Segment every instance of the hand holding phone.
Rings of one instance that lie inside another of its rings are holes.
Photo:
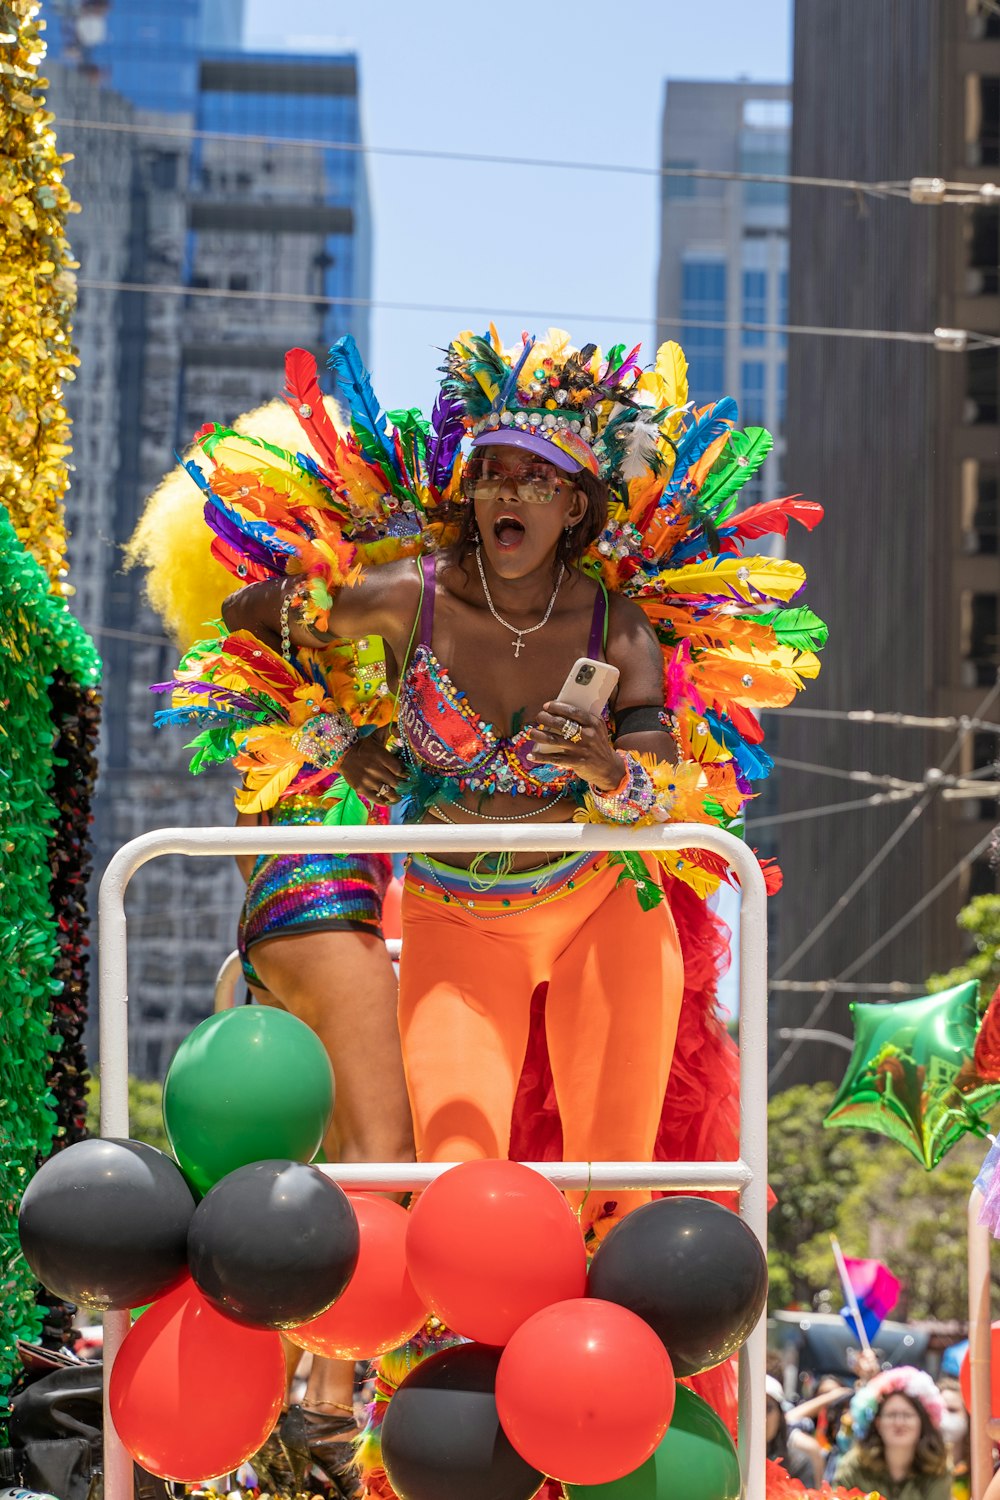
[[[556,701],[599,718],[617,684],[620,674],[617,668],[607,663],[584,657],[577,660],[567,675]]]

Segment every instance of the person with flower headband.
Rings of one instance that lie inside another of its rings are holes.
[[[747,539],[819,520],[820,507],[798,500],[770,501],[737,515],[735,495],[771,447],[761,429],[738,433],[731,400],[696,409],[688,402],[683,354],[668,343],[646,371],[634,351],[575,348],[559,330],[505,349],[494,330],[452,342],[431,424],[414,411],[381,413],[351,340],[335,345],[330,362],[351,408],[352,437],[323,427],[315,382],[298,357],[289,370],[289,399],[319,456],[319,464],[209,428],[202,444],[215,464],[206,492],[206,517],[244,585],[226,603],[229,637],[208,667],[204,656],[182,665],[176,703],[238,720],[242,767],[268,787],[340,757],[354,730],[331,695],[287,685],[276,668],[263,724],[233,692],[233,660],[267,656],[267,642],[316,655],[331,637],[383,637],[394,691],[394,739],[371,754],[359,792],[382,805],[404,799],[410,816],[484,827],[522,822],[591,819],[632,826],[671,817],[732,825],[768,762],[752,710],[787,702],[815,670],[825,630],[808,609],[787,609],[805,581],[796,563],[739,554]],[[446,865],[414,855],[407,872],[400,1024],[419,1153],[425,1160],[506,1155],[534,988],[548,982],[545,1027],[566,1157],[650,1159],[661,1117],[683,983],[679,948],[657,861],[632,855],[512,859],[501,854]],[[604,714],[586,714],[554,697],[570,665],[584,654],[618,668],[617,690]],[[703,898],[724,872],[715,858],[693,851],[661,858],[667,873]]]
[[[853,1486],[891,1500],[951,1500],[950,1468],[940,1425],[945,1410],[940,1391],[928,1373],[908,1365],[881,1372],[854,1394],[850,1408],[854,1444],[837,1466],[836,1481],[839,1486]]]

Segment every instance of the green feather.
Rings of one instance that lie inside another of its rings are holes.
[[[706,477],[699,492],[698,500],[701,509],[709,508],[714,510],[716,525],[726,519],[735,510],[735,502],[725,505],[758,470],[773,446],[773,438],[767,430],[762,428],[748,428],[742,431],[733,431],[727,446]]]
[[[777,642],[799,650],[818,651],[825,645],[828,637],[828,626],[808,608],[800,606],[792,608],[771,610],[760,614],[749,614],[740,617],[753,622],[770,626],[774,631]]]
[[[337,799],[323,817],[323,824],[340,826],[353,825],[365,825],[368,821],[368,810],[355,791],[343,777],[338,776],[325,796]]]
[[[636,885],[636,893],[642,910],[647,911],[657,906],[664,898],[663,890],[657,881],[651,877],[643,860],[639,854],[628,851],[616,851],[609,856],[609,865],[621,865],[622,869],[616,884],[620,886],[632,882]]]

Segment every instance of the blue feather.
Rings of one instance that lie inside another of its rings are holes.
[[[210,488],[208,481],[204,473],[194,460],[186,460],[175,449],[175,457],[201,490],[206,491]]]
[[[508,397],[515,387],[519,375],[528,357],[536,342],[535,336],[531,336],[526,341],[519,358],[509,372],[491,405],[491,410],[496,411],[503,409]]]
[[[710,710],[704,715],[714,737],[731,753],[740,770],[748,780],[763,780],[769,776],[773,768],[773,760],[763,749],[746,741],[729,721],[720,717],[715,711]]]
[[[673,475],[659,502],[660,508],[664,508],[681,489],[686,481],[688,473],[715,440],[730,430],[738,415],[737,405],[731,397],[724,397],[712,405],[686,432],[678,446]]]
[[[339,339],[329,350],[328,368],[333,372],[350,408],[352,422],[382,451],[394,470],[398,472],[393,445],[388,435],[385,417],[374,394],[369,373],[365,367],[353,336],[348,334]]]

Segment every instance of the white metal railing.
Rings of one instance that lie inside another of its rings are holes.
[[[491,842],[512,853],[553,853],[706,849],[722,857],[738,877],[742,894],[740,930],[740,1155],[737,1161],[713,1163],[528,1163],[562,1189],[631,1187],[658,1190],[685,1188],[739,1191],[741,1216],[766,1250],[767,1184],[767,1061],[766,890],[757,860],[747,845],[719,829],[697,824],[665,824],[633,829],[591,824],[550,824],[490,829]],[[127,969],[125,894],[132,876],[145,864],[164,855],[217,856],[359,852],[436,854],[480,852],[485,830],[477,827],[416,825],[377,827],[311,825],[261,828],[165,828],[142,835],[119,849],[104,872],[99,895],[99,1020],[102,1136],[129,1135]],[[764,1394],[766,1319],[761,1319],[741,1352],[739,1376],[739,1452],[745,1500],[765,1500]],[[114,1430],[106,1396],[113,1362],[130,1323],[126,1312],[104,1314],[104,1443],[106,1500],[132,1500],[132,1461]],[[426,1185],[453,1163],[328,1165],[322,1169],[346,1187],[400,1191]]]

